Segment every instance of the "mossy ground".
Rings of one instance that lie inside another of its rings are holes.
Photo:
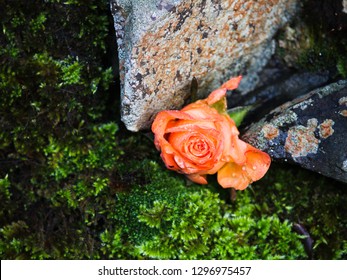
[[[2,1],[6,9],[1,9],[2,29],[0,36],[0,89],[1,93],[0,110],[0,259],[274,259],[307,259],[311,257],[319,259],[345,259],[347,255],[347,189],[345,185],[297,168],[273,164],[267,176],[242,192],[238,192],[235,200],[230,199],[230,192],[219,187],[211,176],[209,186],[199,186],[188,182],[185,177],[165,169],[151,140],[139,133],[135,134],[126,131],[119,120],[117,74],[112,68],[112,24],[107,1],[86,0],[74,1]],[[293,223],[304,227],[314,241],[312,251],[302,233],[293,231]]]
[[[337,80],[343,78],[347,78],[347,14],[343,12],[342,1],[336,0],[322,0],[318,1],[310,0],[305,0],[300,3],[301,7],[301,11],[298,16],[294,18],[292,22],[279,32],[277,39],[278,44],[277,51],[277,55],[283,59],[288,65],[301,71],[310,71],[314,72],[325,71],[329,71],[331,76],[331,80]]]

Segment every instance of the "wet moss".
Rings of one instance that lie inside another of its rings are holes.
[[[279,33],[277,40],[278,44],[277,54],[290,66],[302,70],[318,72],[329,70],[333,79],[347,78],[347,27],[345,23],[347,19],[347,14],[342,12],[342,1],[315,1],[307,0],[302,2],[301,12],[297,19],[292,22],[283,30]]]
[[[258,210],[263,213],[270,212],[275,212],[279,217],[301,225],[305,228],[313,240],[313,246],[310,251],[314,258],[321,259],[327,259],[346,258],[345,243],[347,236],[347,220],[344,214],[347,210],[347,192],[346,185],[342,183],[293,166],[274,165],[264,179],[254,184],[254,190],[255,199],[259,201],[263,200],[262,204],[257,205]]]
[[[108,251],[104,248],[112,248],[112,244],[116,242],[116,247],[122,248],[121,244],[131,244],[131,249],[124,257],[152,259],[297,259],[305,258],[304,248],[301,242],[301,237],[292,231],[292,226],[289,220],[279,218],[276,213],[265,215],[257,213],[256,202],[250,191],[243,193],[233,205],[227,204],[223,198],[228,194],[217,192],[217,186],[212,185],[203,187],[193,184],[188,186],[184,178],[166,170],[156,161],[145,160],[140,163],[133,163],[133,169],[146,174],[143,178],[142,185],[134,184],[129,191],[117,193],[114,212],[111,217],[115,222],[101,235],[103,240],[103,250],[107,257],[114,257],[114,251]]]

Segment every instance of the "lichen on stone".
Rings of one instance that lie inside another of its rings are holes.
[[[347,110],[342,110],[338,112],[340,113],[339,114],[344,117],[347,117]]]
[[[346,172],[347,172],[347,158],[344,162],[343,160],[342,166],[341,166],[343,171]]]
[[[347,97],[344,97],[340,98],[338,102],[340,106],[347,106]]]
[[[289,125],[297,121],[298,117],[296,113],[294,111],[290,110],[289,110],[282,114],[280,114],[274,118],[273,123],[275,126],[280,127],[287,125]],[[278,109],[282,110],[282,106]],[[288,104],[289,106],[289,103]]]
[[[319,133],[320,137],[325,139],[331,136],[334,132],[333,126],[335,123],[334,121],[330,119],[325,119],[319,126]]]
[[[286,151],[290,154],[293,158],[306,156],[311,153],[313,154],[317,153],[320,140],[315,137],[314,132],[317,127],[318,123],[317,119],[313,118],[307,121],[307,127],[300,125],[292,127],[288,130],[288,135],[286,139],[285,146]]]
[[[278,137],[279,133],[279,129],[275,126],[271,124],[265,124],[262,128],[261,132],[262,132],[265,138],[269,140],[273,140],[274,138]]]

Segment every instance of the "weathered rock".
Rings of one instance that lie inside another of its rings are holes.
[[[231,108],[242,106],[251,106],[251,108],[242,122],[242,126],[248,125],[250,123],[260,119],[272,110],[284,103],[292,100],[307,93],[312,90],[327,84],[330,72],[326,71],[319,73],[305,72],[289,74],[285,71],[284,75],[282,75],[275,80],[269,81],[267,86],[260,87],[246,95],[233,94],[228,97],[228,106]]]
[[[347,80],[343,80],[313,91],[302,97],[286,103],[272,111],[263,119],[247,128],[242,138],[247,142],[270,154],[272,159],[285,161],[297,164],[305,168],[347,183]]]
[[[272,38],[278,28],[287,22],[297,9],[298,0],[198,0],[194,1],[170,0],[111,0],[111,10],[113,14],[117,38],[120,63],[122,95],[122,118],[128,129],[133,131],[149,128],[151,123],[157,112],[166,109],[180,108],[189,96],[189,88],[193,76],[198,80],[200,97],[205,96],[212,90],[218,87],[227,79],[234,75],[244,74],[244,78],[239,88],[244,93],[253,89],[257,81],[257,74],[264,66],[273,53],[274,46]]]

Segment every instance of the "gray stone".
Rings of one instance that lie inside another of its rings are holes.
[[[111,9],[113,16],[119,52],[122,99],[121,103],[122,119],[129,130],[136,131],[149,128],[157,112],[168,109],[179,109],[189,97],[190,82],[194,76],[198,81],[200,97],[205,97],[209,92],[218,87],[230,77],[242,74],[244,78],[238,89],[244,94],[254,89],[258,81],[257,73],[264,67],[274,50],[273,36],[279,28],[289,21],[298,8],[298,0],[197,0],[193,1],[171,0],[110,0]]]
[[[296,164],[308,169],[343,182],[347,183],[347,143],[346,139],[347,133],[347,80],[341,80],[339,82],[314,90],[307,94],[294,100],[284,104],[272,111],[260,121],[246,128],[242,138],[243,140],[268,153],[273,160],[278,160]]]
[[[275,79],[270,79],[263,76],[266,68],[261,72],[262,81],[266,81],[266,86],[259,87],[246,95],[232,94],[228,97],[228,105],[230,108],[250,106],[250,109],[242,122],[242,126],[241,128],[261,118],[274,109],[285,102],[290,101],[309,92],[314,89],[324,86],[328,83],[330,73],[326,71],[318,73],[312,72],[304,72],[289,74],[285,70],[283,76],[276,79],[276,73],[270,72],[270,73]]]

